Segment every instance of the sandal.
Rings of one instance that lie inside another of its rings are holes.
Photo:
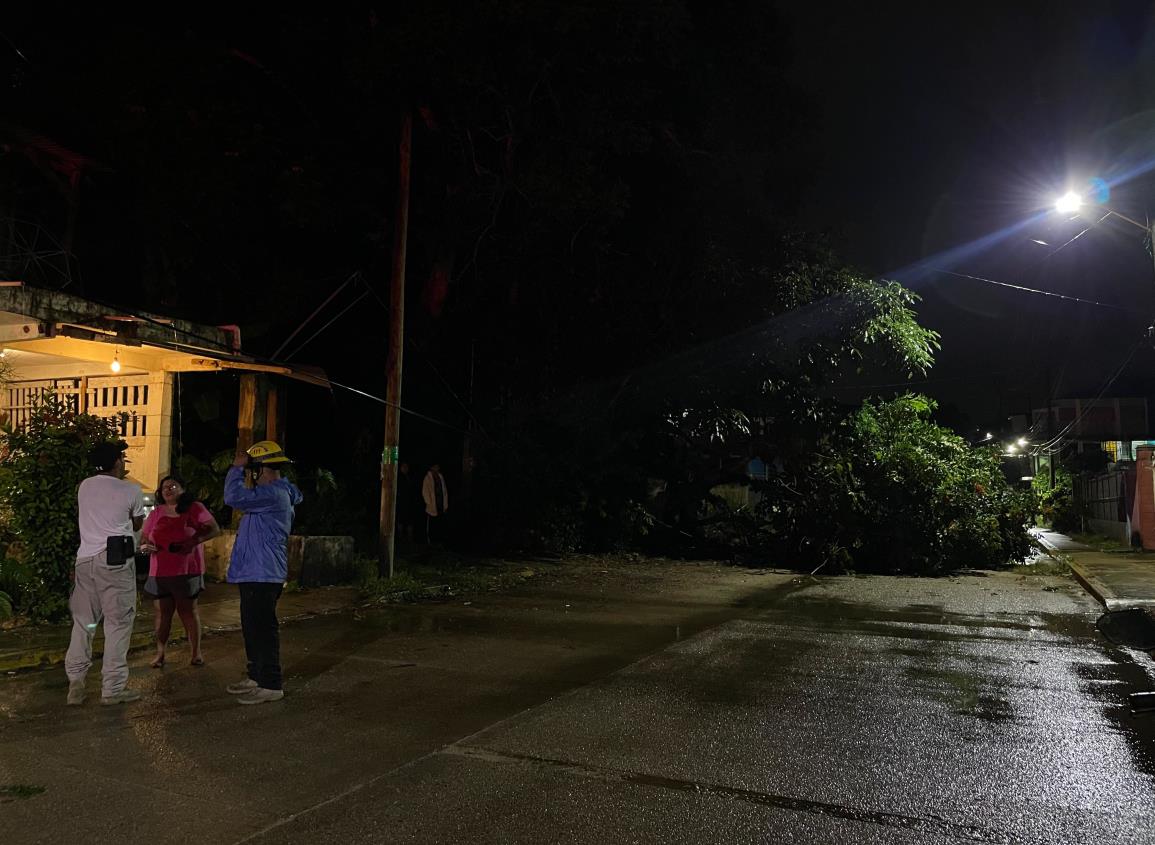
[[[158,669],[162,669],[165,664],[165,656],[159,656],[150,664],[151,668]]]
[[[196,667],[203,667],[205,664],[203,657],[197,657],[190,660],[190,665]]]

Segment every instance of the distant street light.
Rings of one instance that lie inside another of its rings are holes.
[[[1027,446],[1029,441],[1024,437],[1018,438],[1017,445],[1023,447]]]
[[[1083,201],[1083,197],[1074,191],[1069,191],[1056,200],[1055,205],[1055,209],[1059,212],[1064,214],[1077,212],[1082,207]]]

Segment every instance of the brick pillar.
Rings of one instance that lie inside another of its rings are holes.
[[[1132,520],[1132,530],[1139,533],[1143,550],[1155,550],[1155,447],[1145,445],[1138,447],[1136,457],[1136,482]]]

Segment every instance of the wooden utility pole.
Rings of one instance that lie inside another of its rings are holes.
[[[239,385],[238,430],[237,450],[246,450],[253,445],[258,391],[257,386],[257,375],[250,373],[245,373],[240,376]]]
[[[399,177],[395,223],[389,314],[386,400],[384,444],[381,467],[380,543],[378,572],[380,577],[392,577],[394,573],[398,449],[403,356],[405,272],[409,201],[412,125],[412,111],[405,107],[401,117],[399,152]]]
[[[268,384],[266,402],[265,427],[265,439],[273,440],[284,448],[283,438],[278,430],[279,420],[279,410],[278,387],[270,377]]]
[[[244,373],[239,377],[238,435],[236,447],[238,452],[248,450],[254,443],[255,439],[254,434],[258,393],[257,376],[252,373]],[[231,526],[234,530],[239,528],[241,513],[240,509],[232,509]]]

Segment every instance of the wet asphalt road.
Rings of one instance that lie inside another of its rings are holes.
[[[279,704],[241,709],[218,690],[238,673],[242,656],[236,634],[209,641],[210,667],[133,672],[146,700],[130,707],[64,709],[60,670],[0,680],[0,786],[23,783],[46,790],[28,798],[0,798],[0,839],[5,843],[109,841],[236,843],[502,842],[1081,843],[1155,842],[1155,716],[1129,716],[1125,694],[1152,687],[1147,656],[1105,646],[1092,627],[1099,608],[1070,580],[1005,574],[940,580],[849,578],[799,581],[789,576],[685,564],[664,568],[642,563],[622,571],[587,570],[542,580],[515,594],[463,603],[323,617],[285,629],[288,698]]]

